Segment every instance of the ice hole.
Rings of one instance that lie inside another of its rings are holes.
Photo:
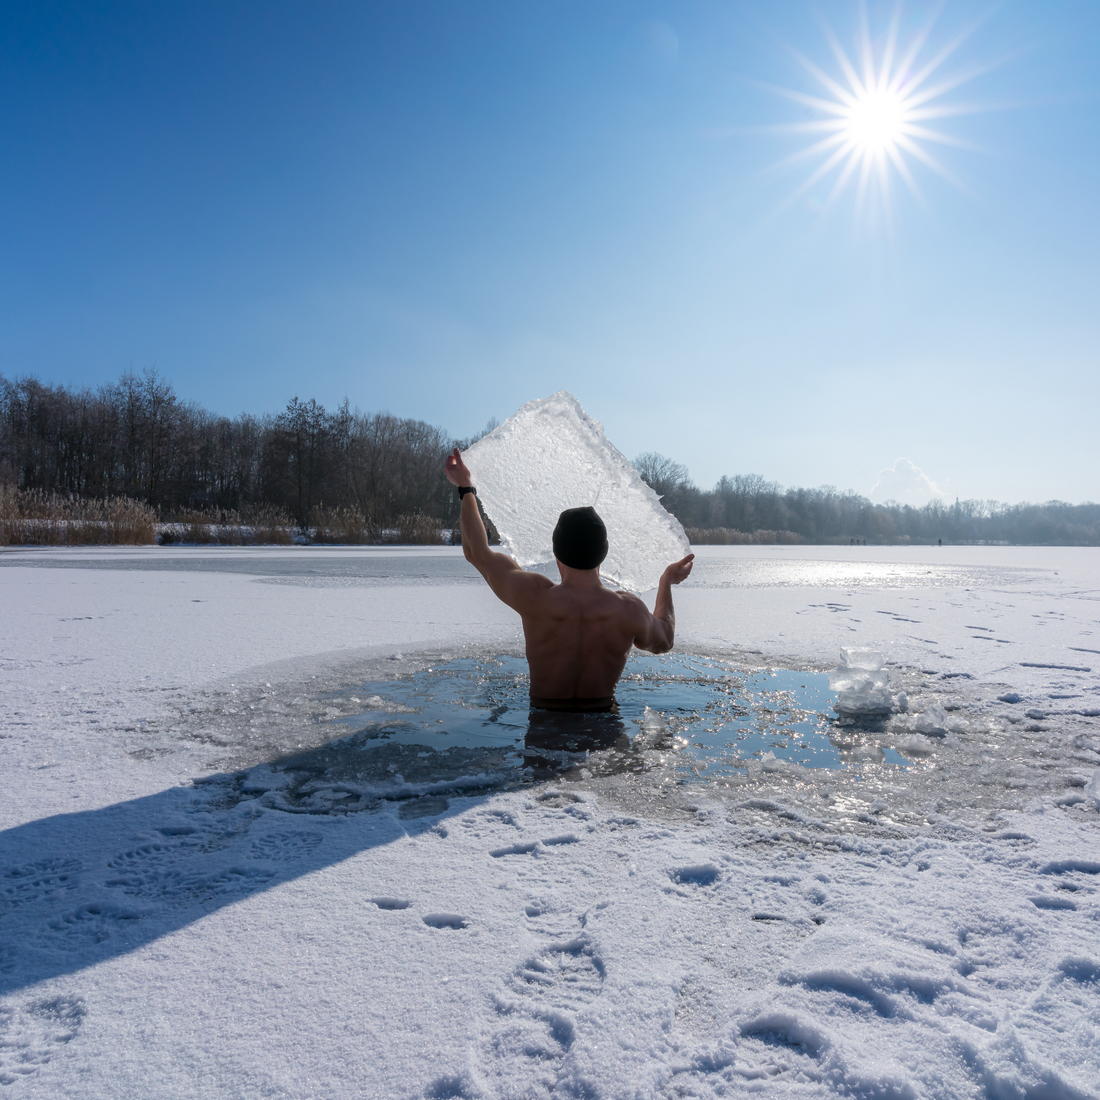
[[[403,781],[410,784],[438,782],[454,773],[473,769],[536,780],[564,773],[599,775],[667,769],[687,784],[734,778],[761,770],[835,769],[846,769],[883,761],[903,767],[910,763],[894,751],[854,752],[850,725],[841,730],[831,709],[835,700],[827,674],[786,669],[744,670],[705,656],[636,654],[629,660],[616,692],[617,713],[579,715],[530,709],[527,665],[523,659],[505,655],[447,661],[389,680],[355,685],[353,695],[369,701],[369,709],[332,721],[331,726],[345,728],[363,758],[378,754],[398,760]]]

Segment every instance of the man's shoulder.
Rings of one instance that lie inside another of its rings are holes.
[[[554,582],[543,574],[527,570],[517,569],[511,574],[509,579],[516,596],[527,599],[539,599],[555,587]]]
[[[623,615],[633,619],[650,615],[648,608],[643,600],[633,593],[625,591],[610,593],[615,600]]]
[[[548,591],[557,587],[550,578],[541,573],[521,569],[517,569],[513,575],[514,581],[528,591]]]

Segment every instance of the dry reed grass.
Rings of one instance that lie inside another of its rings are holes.
[[[187,510],[176,513],[160,525],[160,540],[162,544],[181,542],[201,545],[216,544],[241,545],[250,540],[247,531],[243,529],[239,513],[229,510],[214,509],[209,511]]]
[[[397,542],[404,544],[443,545],[442,529],[439,521],[419,513],[401,515],[398,520],[397,535]]]
[[[84,499],[60,494],[49,494],[36,490],[20,490],[0,484],[0,545],[145,545],[155,542],[156,515],[151,507],[128,498]]]
[[[242,515],[242,522],[250,531],[250,540],[252,544],[289,545],[293,540],[294,525],[288,513],[280,506],[268,504],[246,506]]]
[[[274,505],[253,505],[246,507],[243,515],[235,511],[218,509],[180,511],[159,525],[161,544],[184,543],[202,545],[289,545],[293,540],[294,523],[284,510]]]
[[[240,512],[219,509],[179,511],[159,522],[153,508],[130,498],[88,499],[16,488],[0,484],[0,545],[134,545],[186,543],[200,545],[290,545],[297,527],[284,509],[273,505],[248,505]],[[396,529],[383,530],[355,506],[336,509],[316,508],[311,517],[313,526],[305,534],[314,542],[329,544],[376,544],[384,541],[438,546],[444,542],[439,521],[419,513],[400,515]]]
[[[312,536],[313,542],[329,544],[373,544],[381,541],[381,529],[365,516],[359,508],[354,506],[332,509],[321,506],[314,509],[311,518],[313,526]]]
[[[759,529],[753,532],[743,532],[727,528],[687,528],[686,533],[690,543],[694,545],[752,545],[756,544],[775,545],[797,545],[804,541],[796,532]]]

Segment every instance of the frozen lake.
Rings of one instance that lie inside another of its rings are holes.
[[[9,793],[0,808],[0,1077],[23,1096],[734,1096],[768,1087],[808,1095],[1095,1096],[1100,1075],[1100,816],[1090,783],[1100,764],[1100,554],[1096,550],[1004,548],[702,547],[693,577],[677,591],[678,652],[629,664],[614,727],[534,729],[523,705],[526,686],[518,624],[453,548],[97,549],[0,552],[0,752]],[[849,645],[881,647],[911,711],[864,725],[836,723],[824,674]],[[941,739],[916,736],[914,715],[941,704],[953,731]]]

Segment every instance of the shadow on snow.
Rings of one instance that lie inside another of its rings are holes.
[[[466,809],[496,792],[579,771],[583,765],[593,774],[642,769],[640,748],[633,747],[621,720],[612,715],[554,716],[532,720],[523,744],[506,748],[457,748],[446,753],[425,752],[418,745],[380,744],[369,730],[236,773],[224,773],[105,808],[44,818],[0,833],[0,996],[135,951],[232,903],[404,837],[433,829],[442,817]],[[363,882],[364,898],[370,895],[370,882]]]

